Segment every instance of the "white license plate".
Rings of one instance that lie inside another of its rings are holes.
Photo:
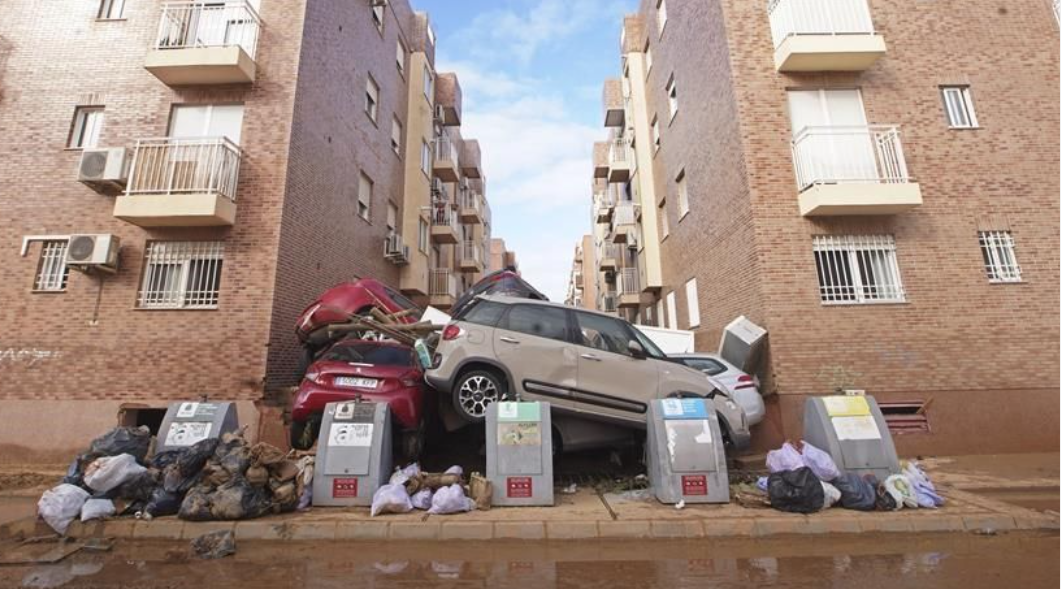
[[[350,377],[338,376],[335,381],[337,386],[346,387],[369,388],[376,388],[379,380],[370,378]]]

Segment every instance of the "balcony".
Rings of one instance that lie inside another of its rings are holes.
[[[256,54],[262,22],[252,5],[244,1],[186,1],[182,2],[167,2],[163,4],[155,46],[145,58],[145,68],[166,84],[173,87],[202,85],[254,83],[256,76]]]
[[[594,178],[605,183],[609,175],[609,160],[610,142],[595,142],[593,146],[593,156]]]
[[[641,293],[639,272],[636,267],[623,268],[617,278],[617,284],[618,304],[619,308],[636,308],[640,306],[641,302]]]
[[[468,225],[478,225],[483,224],[484,220],[482,202],[482,198],[470,188],[463,188],[460,193],[459,204],[459,214],[461,222]]]
[[[624,244],[631,243],[637,229],[637,219],[638,213],[636,204],[628,201],[616,204],[612,222],[612,241],[617,244]]]
[[[472,273],[482,273],[484,268],[483,255],[481,244],[475,241],[468,240],[463,242],[458,250],[459,260],[459,268],[461,272]]]
[[[240,148],[226,138],[183,139],[163,138],[142,140],[136,143],[126,191],[115,200],[114,216],[141,227],[171,227],[230,226],[234,224],[236,209],[236,197],[241,156]]]
[[[593,209],[596,222],[605,224],[610,223],[615,204],[614,195],[611,191],[602,190],[594,193],[594,200]]]
[[[599,269],[602,271],[614,271],[618,266],[618,262],[620,258],[620,246],[612,244],[603,244],[598,251],[599,261]]]
[[[867,0],[771,0],[768,9],[775,50],[774,57],[776,70],[784,72],[847,71],[863,71],[870,68],[887,51],[883,37],[875,33]]]
[[[606,313],[617,313],[618,304],[618,296],[614,293],[605,293],[600,296],[599,311]]]
[[[409,247],[405,245],[400,234],[396,233],[392,233],[384,240],[384,258],[393,264],[399,266],[403,266],[409,264]]]
[[[458,296],[457,276],[449,269],[436,269],[430,269],[429,280],[429,297],[431,306],[444,310],[451,308],[455,302]]]
[[[457,215],[448,201],[436,201],[432,208],[430,223],[430,228],[431,238],[437,243],[454,245],[458,243],[458,226]]]
[[[585,287],[584,275],[580,272],[575,272],[574,275],[574,287],[577,289],[584,289]]]
[[[603,87],[602,100],[604,112],[604,126],[622,128],[625,124],[625,102],[624,81],[620,79],[616,78],[606,80]]]
[[[799,208],[802,216],[876,215],[890,215],[904,212],[922,205],[922,197],[919,185],[911,180],[908,173],[897,126],[869,126],[865,127],[807,127],[798,132],[791,143],[799,193]]]
[[[631,156],[628,143],[623,139],[618,139],[611,142],[609,147],[608,166],[608,181],[612,183],[624,182],[630,179],[631,171]]]
[[[456,143],[450,138],[449,134],[444,132],[435,141],[434,176],[446,182],[456,182],[459,177],[459,158]]]

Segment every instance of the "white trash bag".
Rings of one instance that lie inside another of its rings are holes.
[[[64,534],[72,521],[79,516],[83,505],[90,497],[89,493],[79,487],[68,484],[62,484],[49,490],[45,491],[38,503],[38,514],[51,528],[60,534]]]
[[[407,513],[413,510],[413,506],[404,484],[384,484],[374,493],[371,508],[371,516],[375,516],[388,513]]]
[[[841,498],[841,493],[839,489],[833,485],[827,482],[821,481],[824,493],[824,500],[823,509],[829,508],[836,504]]]
[[[448,486],[438,489],[434,494],[431,500],[431,506],[427,513],[438,515],[458,513],[471,511],[475,509],[475,502],[464,494],[463,488],[458,484]]]
[[[114,516],[116,512],[115,506],[112,500],[108,499],[88,499],[82,507],[80,519],[83,523],[95,519],[103,519]]]
[[[430,509],[432,502],[433,492],[429,489],[424,488],[411,496],[411,503],[415,509],[424,510]]]
[[[133,456],[129,454],[122,454],[117,456],[100,458],[91,463],[85,471],[84,479],[86,486],[99,493],[107,493],[144,472],[146,468],[138,464]]]

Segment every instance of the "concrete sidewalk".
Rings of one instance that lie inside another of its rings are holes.
[[[84,524],[75,521],[68,533],[71,537],[107,537],[127,539],[189,539],[217,529],[233,530],[238,540],[429,540],[452,539],[477,540],[545,540],[733,537],[760,537],[784,534],[862,533],[867,532],[964,532],[1042,529],[1057,530],[1059,521],[1057,511],[1035,511],[982,494],[977,490],[1007,487],[1057,492],[1058,454],[998,460],[1010,469],[1001,475],[972,469],[988,462],[968,459],[932,459],[924,462],[948,502],[943,508],[864,513],[837,508],[810,515],[790,514],[766,508],[747,508],[733,503],[726,505],[690,505],[681,510],[652,501],[631,500],[617,494],[600,495],[589,489],[570,495],[558,494],[555,508],[504,508],[447,516],[427,516],[425,512],[370,517],[367,508],[315,508],[310,511],[239,522],[188,523],[172,517],[149,521],[122,519]],[[43,536],[52,531],[31,516],[0,527],[0,538]],[[1016,472],[1011,468],[1016,461],[1029,466],[1026,473]]]

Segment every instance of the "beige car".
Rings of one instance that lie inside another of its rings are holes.
[[[613,316],[547,302],[501,296],[480,296],[473,300],[444,330],[430,368],[425,377],[443,395],[450,394],[456,414],[466,422],[483,421],[487,405],[502,399],[539,400],[550,402],[562,417],[553,423],[569,423],[562,416],[574,416],[605,424],[644,428],[650,399],[694,396],[712,399],[723,427],[723,438],[739,449],[747,446],[750,440],[749,426],[741,408],[724,393],[716,389],[701,372],[667,358],[648,338],[626,321]],[[594,425],[566,431],[558,427],[562,445],[567,449],[592,446]]]

